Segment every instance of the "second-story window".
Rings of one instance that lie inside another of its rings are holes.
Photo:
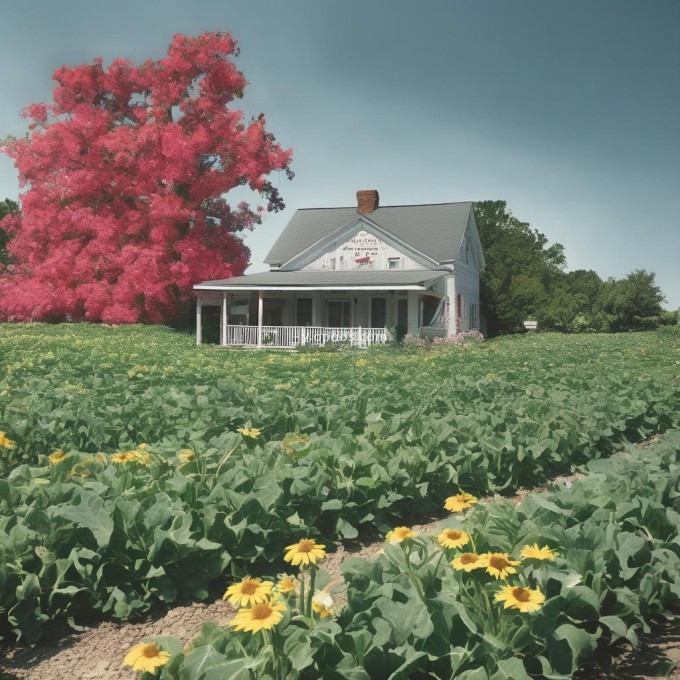
[[[388,259],[388,269],[392,270],[395,269],[401,269],[402,267],[402,259],[399,257],[391,257],[389,258]]]

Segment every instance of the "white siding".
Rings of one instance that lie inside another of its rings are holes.
[[[359,231],[353,237],[342,243],[335,246],[312,262],[302,268],[304,270],[350,270],[357,269],[388,270],[390,258],[399,258],[398,269],[413,270],[424,268],[408,256],[367,231]]]
[[[462,295],[462,313],[460,321],[460,330],[479,330],[479,271],[474,264],[467,264],[458,261],[455,265],[455,295]],[[476,305],[476,319],[470,317],[470,305]],[[456,299],[454,308],[455,310],[458,303]]]

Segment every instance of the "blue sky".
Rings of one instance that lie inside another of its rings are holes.
[[[353,205],[358,188],[378,188],[383,205],[494,199],[505,199],[514,214],[565,246],[569,269],[593,268],[603,277],[620,277],[639,267],[655,271],[669,308],[680,307],[680,7],[678,0],[478,0],[408,0],[238,0],[118,0],[113,4],[86,0],[4,0],[0,28],[0,136],[25,134],[26,127],[18,112],[27,104],[51,99],[51,73],[61,65],[125,57],[136,61],[163,56],[173,33],[195,34],[205,30],[229,30],[240,44],[239,66],[251,83],[241,105],[248,116],[264,111],[270,128],[284,146],[294,148],[294,181],[276,176],[288,209],[270,216],[246,239],[252,251],[252,271],[264,269],[262,259],[296,208]],[[17,175],[9,159],[0,158],[0,198],[17,196]]]

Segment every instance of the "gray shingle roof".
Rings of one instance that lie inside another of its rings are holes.
[[[365,217],[418,251],[438,262],[450,261],[456,258],[468,221],[473,206],[472,202],[380,207]],[[355,206],[344,208],[298,209],[265,258],[265,263],[285,263],[318,241],[328,236],[342,227],[350,224],[361,216]]]
[[[346,271],[314,271],[310,270],[290,271],[269,271],[221,280],[205,281],[194,287],[203,288],[230,286],[237,286],[249,289],[260,287],[277,286],[304,287],[327,286],[353,288],[359,286],[401,286],[424,285],[446,274],[446,271],[426,270],[368,270],[357,269]]]

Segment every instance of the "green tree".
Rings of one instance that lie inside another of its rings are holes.
[[[541,328],[567,332],[597,331],[604,330],[602,318],[597,308],[597,302],[604,283],[594,270],[574,270],[576,271],[561,274],[554,282],[546,303],[541,309],[537,319]]]
[[[6,215],[17,215],[20,211],[19,204],[13,200],[8,198],[0,202],[0,223]],[[6,250],[6,247],[9,240],[9,234],[0,227],[0,266],[7,265],[9,260],[9,257]]]
[[[563,276],[562,269],[566,263],[563,246],[559,244],[548,245],[548,239],[536,229],[514,217],[508,209],[506,201],[483,201],[475,204],[475,216],[487,264],[480,278],[480,294],[482,307],[487,320],[488,332],[492,335],[500,331],[509,332],[520,330],[525,319],[540,318],[542,311],[548,303],[556,280]]]
[[[662,304],[665,299],[660,288],[655,282],[655,274],[642,269],[637,269],[622,280],[608,279],[604,284],[598,300],[598,306],[606,320],[606,330],[616,332],[625,331],[644,330],[657,327],[664,324]]]

